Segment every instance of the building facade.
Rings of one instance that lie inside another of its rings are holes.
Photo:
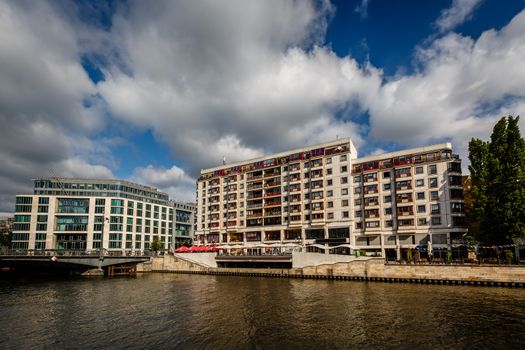
[[[193,243],[195,221],[196,205],[193,203],[184,203],[172,201],[171,204],[175,210],[174,223],[174,228],[173,241],[175,245],[175,249],[182,245],[187,245]]]
[[[461,182],[461,162],[453,153],[449,143],[357,159],[357,152],[350,139],[342,139],[331,142],[280,153],[244,162],[202,170],[197,186],[197,217],[196,240],[204,244],[218,244],[252,249],[297,246],[313,251],[348,254],[355,250],[387,256],[392,255],[400,256],[403,249],[410,249],[430,241],[437,247],[449,247],[452,240],[466,233]]]
[[[74,179],[43,178],[34,180],[34,193],[30,195],[17,195],[13,230],[12,249],[59,249],[88,251],[99,249],[102,245],[103,249],[138,252],[148,250],[152,241],[158,239],[162,248],[169,249],[174,235],[174,208],[171,204],[166,193],[161,192],[155,188],[120,180]]]

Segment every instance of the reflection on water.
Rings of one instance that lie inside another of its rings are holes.
[[[501,348],[506,347],[521,348],[525,342],[525,291],[521,289],[337,281],[159,274],[151,274],[127,279],[29,280],[0,281],[0,349],[88,349],[171,349],[175,348],[194,349],[278,349],[293,348],[308,349],[331,348]]]

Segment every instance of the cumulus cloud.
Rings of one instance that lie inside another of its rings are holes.
[[[470,19],[472,15],[476,8],[480,5],[483,0],[453,0],[451,7],[443,10],[440,15],[435,24],[440,32],[445,32],[453,29]]]
[[[486,136],[498,118],[506,114],[524,114],[525,90],[521,77],[525,76],[525,63],[521,58],[525,53],[525,39],[522,34],[525,30],[525,11],[522,11],[506,26],[499,31],[491,30],[485,32],[476,40],[453,33],[447,35],[434,41],[427,47],[419,49],[416,55],[421,69],[415,74],[397,78],[383,84],[377,100],[369,106],[371,118],[371,137],[377,139],[387,139],[410,145],[414,145],[447,139],[452,140],[464,156],[466,155],[466,143],[473,136]]]
[[[191,178],[184,170],[176,166],[175,165],[168,169],[161,167],[156,167],[152,165],[149,165],[145,167],[139,167],[134,170],[130,180],[138,183],[145,184],[155,187],[169,194],[171,198],[179,201],[190,202],[195,202],[195,179]]]
[[[79,157],[77,150],[96,158],[91,147],[86,145],[90,133],[99,129],[103,122],[96,96],[96,87],[92,84],[78,60],[79,52],[74,28],[59,16],[55,8],[44,2],[0,2],[0,124],[0,160],[2,167],[0,174],[0,211],[8,212],[14,209],[15,193],[32,193],[31,178],[50,175],[50,169],[62,176],[104,177],[113,175],[111,170],[102,165],[93,164],[83,157]]]
[[[368,64],[361,66],[350,57],[339,58],[328,48],[320,46],[319,38],[323,37],[327,19],[334,9],[327,3],[276,1],[270,7],[258,1],[218,3],[205,1],[207,11],[202,10],[203,3],[196,4],[189,2],[157,2],[154,7],[140,2],[134,4],[127,13],[115,16],[113,33],[116,42],[121,43],[122,54],[132,74],[113,67],[106,72],[107,80],[99,84],[100,91],[114,115],[137,126],[154,129],[160,140],[166,143],[194,177],[200,169],[219,164],[223,156],[232,161],[255,157],[266,152],[277,151],[331,139],[337,135],[354,137],[359,141],[360,127],[349,120],[337,120],[335,114],[357,108],[364,101],[371,101],[381,82],[381,72]]]

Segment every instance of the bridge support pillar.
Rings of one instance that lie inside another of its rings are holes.
[[[93,277],[104,276],[104,270],[100,268],[94,268],[96,269],[91,269],[86,271],[81,274],[81,276],[89,277]]]

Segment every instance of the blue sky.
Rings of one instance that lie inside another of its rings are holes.
[[[0,132],[0,158],[5,166],[0,172],[0,212],[12,212],[14,194],[31,191],[31,178],[50,175],[50,169],[62,176],[89,177],[116,177],[148,184],[165,190],[176,199],[193,201],[195,179],[201,169],[219,164],[224,156],[232,162],[341,137],[352,137],[360,156],[450,140],[459,154],[466,160],[468,140],[473,137],[487,138],[496,119],[506,114],[520,115],[525,108],[525,12],[524,0],[381,1],[377,0],[341,1],[195,1],[58,1],[0,0],[0,119],[5,127]]]

